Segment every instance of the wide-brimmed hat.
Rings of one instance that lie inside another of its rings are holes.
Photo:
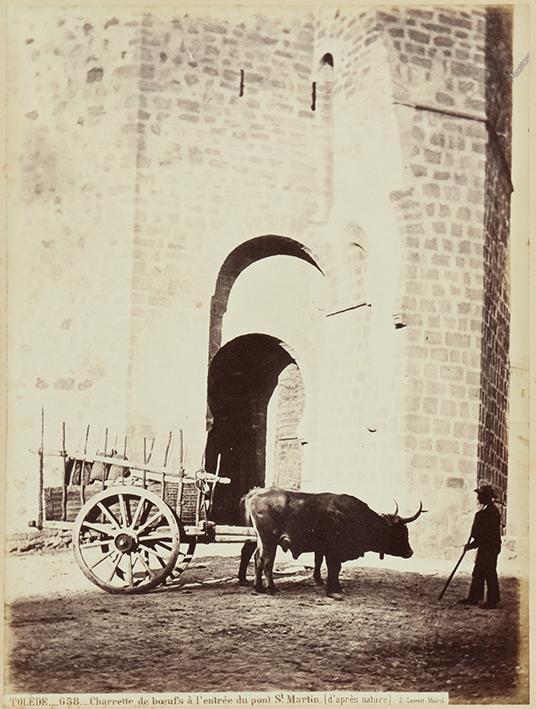
[[[493,486],[486,484],[482,484],[477,488],[473,491],[491,499],[495,499],[496,495]]]

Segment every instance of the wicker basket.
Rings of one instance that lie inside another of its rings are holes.
[[[66,488],[66,514],[64,519],[63,510],[63,486],[51,487],[44,488],[44,508],[46,521],[62,521],[73,522],[82,506],[91,497],[103,489],[99,486],[85,486],[83,490],[83,501],[81,487],[77,485],[71,485]]]
[[[45,521],[66,522],[73,522],[84,503],[94,495],[102,491],[102,484],[84,486],[83,490],[79,485],[70,485],[66,487],[66,513],[64,517],[63,504],[63,486],[47,487],[44,490],[44,505]],[[184,480],[179,483],[175,482],[167,482],[163,485],[159,482],[149,482],[146,487],[165,501],[176,513],[180,521],[186,525],[193,525],[198,521],[196,512],[200,502],[200,493],[193,480]],[[200,505],[201,519],[203,519],[205,510],[203,505]]]

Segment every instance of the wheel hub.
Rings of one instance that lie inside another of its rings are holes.
[[[122,532],[115,537],[114,543],[118,551],[124,553],[128,553],[134,551],[137,547],[137,541],[135,537],[125,532]]]

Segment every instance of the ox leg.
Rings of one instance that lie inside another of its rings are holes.
[[[321,569],[323,558],[323,553],[317,551],[314,555],[314,571],[313,575],[314,583],[320,586],[324,584],[321,574]]]
[[[264,593],[265,589],[264,588],[262,579],[263,569],[263,557],[262,548],[259,542],[255,550],[255,579],[254,588],[257,593]]]
[[[264,546],[263,553],[264,558],[263,567],[265,576],[267,583],[267,592],[271,594],[275,593],[277,589],[274,584],[272,572],[277,549],[277,544],[274,544],[269,547]]]
[[[265,544],[259,543],[255,552],[255,583],[254,588],[257,593],[264,593],[265,589],[269,593],[274,593],[276,590],[273,580],[272,571],[277,547],[276,543]],[[267,589],[264,588],[262,578],[263,572],[267,583]]]
[[[338,600],[343,600],[342,589],[339,579],[339,575],[341,568],[341,563],[338,559],[327,556],[326,558],[327,568],[327,579],[326,592],[328,596]]]
[[[256,542],[247,540],[244,544],[241,551],[241,556],[240,565],[239,569],[238,576],[239,585],[244,586],[249,585],[249,582],[247,578],[247,568],[250,561],[255,551],[256,547]]]

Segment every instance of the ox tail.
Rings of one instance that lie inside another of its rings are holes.
[[[252,489],[241,498],[240,503],[240,515],[243,520],[245,525],[252,526],[251,511],[250,505],[252,498],[263,489],[258,487]]]

